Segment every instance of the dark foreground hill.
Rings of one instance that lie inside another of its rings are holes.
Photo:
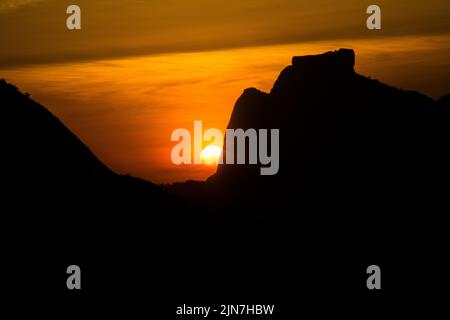
[[[16,230],[16,235],[41,234],[42,237],[59,234],[82,233],[87,237],[91,233],[96,234],[101,230],[103,234],[114,234],[118,228],[144,228],[149,225],[166,221],[172,214],[181,212],[180,207],[187,208],[184,203],[152,183],[126,175],[118,175],[98,160],[92,152],[53,115],[42,106],[34,101],[27,95],[23,94],[14,86],[2,80],[0,84],[0,96],[2,119],[1,129],[2,135],[2,195],[3,217],[8,223],[10,230]]]

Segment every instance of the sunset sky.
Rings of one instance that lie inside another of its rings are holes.
[[[178,128],[193,129],[193,120],[202,120],[205,128],[225,129],[235,101],[246,87],[255,87],[268,92],[281,70],[289,64],[293,55],[313,54],[344,47],[356,49],[356,71],[362,74],[404,89],[418,90],[434,98],[450,92],[450,7],[447,0],[411,1],[377,1],[382,13],[382,30],[367,30],[366,23],[368,1],[238,0],[167,0],[163,1],[115,0],[64,1],[60,0],[0,0],[0,77],[17,85],[61,119],[104,162],[116,172],[132,174],[158,183],[205,178],[215,171],[214,165],[176,166],[170,161],[170,151],[174,144],[170,139],[171,132]],[[66,7],[71,4],[80,5],[82,14],[82,30],[70,31],[66,28]]]

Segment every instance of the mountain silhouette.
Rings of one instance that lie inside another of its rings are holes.
[[[367,224],[372,231],[383,225],[394,230],[401,224],[416,226],[445,218],[439,212],[448,206],[445,195],[449,192],[449,155],[447,147],[450,137],[450,120],[448,95],[437,101],[417,92],[398,89],[361,75],[354,71],[355,57],[352,49],[342,49],[318,55],[293,57],[292,64],[282,71],[269,93],[262,92],[254,88],[246,89],[236,102],[227,128],[280,129],[280,168],[278,174],[273,176],[260,176],[260,164],[252,165],[222,164],[203,186],[195,186],[202,197],[188,196],[181,183],[172,187],[177,194],[196,202],[204,202],[205,195],[213,189],[220,199],[215,198],[212,205],[231,213],[237,212],[247,214],[251,221],[262,216],[274,221],[300,221],[324,229],[324,218],[330,228],[357,223]],[[425,213],[430,219],[423,219]],[[223,152],[226,159],[225,146]]]
[[[53,115],[41,105],[31,99],[28,94],[22,94],[16,87],[1,79],[0,84],[0,99],[2,107],[2,130],[4,141],[2,148],[2,194],[3,202],[8,211],[3,217],[8,220],[12,229],[17,230],[17,234],[58,233],[83,232],[84,236],[93,235],[100,230],[106,234],[113,234],[118,226],[125,227],[141,228],[150,223],[166,221],[172,214],[180,212],[180,208],[188,208],[185,203],[156,185],[144,180],[126,175],[116,174],[105,165],[68,129]]]
[[[205,237],[212,248],[225,241],[220,251],[233,256],[232,262],[252,270],[240,278],[245,284],[254,273],[260,281],[252,284],[263,296],[278,295],[285,290],[282,284],[292,284],[293,291],[302,290],[308,296],[315,291],[320,300],[330,292],[333,301],[339,297],[346,301],[355,301],[365,296],[365,269],[374,262],[381,266],[386,285],[385,290],[393,294],[395,303],[398,296],[415,295],[419,292],[431,292],[435,284],[441,285],[442,274],[436,271],[448,268],[444,253],[449,240],[447,223],[449,208],[450,155],[447,147],[450,140],[449,94],[436,101],[418,92],[402,90],[358,74],[354,69],[356,59],[353,50],[343,49],[314,56],[293,57],[291,65],[283,69],[269,93],[252,88],[246,89],[236,101],[227,129],[280,129],[280,157],[278,174],[270,176],[260,176],[260,165],[222,164],[206,182],[177,183],[167,188],[192,203],[204,206],[209,214],[222,216],[224,221],[237,221],[242,229],[226,227],[214,237]],[[374,306],[374,296],[370,294],[368,310]],[[273,275],[274,283],[266,284],[267,274]],[[227,281],[238,286],[231,276]],[[363,294],[355,294],[359,287]]]

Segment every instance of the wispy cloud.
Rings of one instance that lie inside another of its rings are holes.
[[[169,53],[192,52],[296,43],[307,43],[311,41],[384,38],[402,36],[424,36],[450,34],[450,25],[448,0],[400,0],[396,1],[378,0],[377,4],[382,8],[382,31],[375,32],[366,28],[366,8],[360,1],[346,0],[335,1],[331,0],[242,0],[238,1],[220,0],[171,0],[167,1],[133,0],[78,0],[74,2],[82,9],[82,31],[69,31],[65,25],[66,10],[65,6],[73,2],[57,0],[0,0],[1,27],[0,32],[0,43],[5,44],[0,51],[0,69],[36,64],[51,64]]]
[[[6,11],[16,9],[16,8],[21,6],[44,1],[46,0],[4,0],[0,2],[0,12],[2,11]]]

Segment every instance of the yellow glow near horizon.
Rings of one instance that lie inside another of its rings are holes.
[[[203,163],[207,165],[211,165],[218,164],[219,159],[221,155],[222,150],[219,146],[215,145],[208,145],[208,146],[204,148],[201,152],[200,157]]]

